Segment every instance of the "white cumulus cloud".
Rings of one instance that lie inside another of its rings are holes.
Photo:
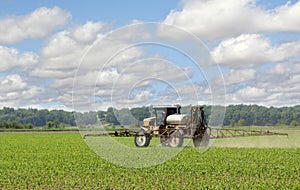
[[[97,39],[102,38],[103,34],[100,32],[103,28],[104,24],[97,22],[88,22],[83,25],[77,26],[73,28],[61,31],[52,36],[47,43],[42,49],[41,54],[41,63],[38,67],[31,71],[31,75],[36,77],[49,78],[64,78],[74,76],[76,68],[77,68],[84,54],[91,44],[93,44]]]
[[[169,13],[164,22],[168,24],[177,26],[195,34],[201,38],[210,40],[236,36],[243,33],[272,32],[299,32],[300,30],[300,6],[300,2],[293,4],[289,3],[277,7],[271,10],[267,10],[260,7],[252,0],[229,0],[225,1],[215,0],[187,0],[183,2],[183,6],[182,10],[176,11],[174,10]]]
[[[23,77],[18,74],[11,74],[13,75],[8,75],[4,77],[0,78],[0,84],[1,88],[0,95],[0,106],[7,106],[18,107],[23,105],[27,105],[30,102],[34,102],[39,96],[43,92],[43,88],[33,85],[29,84]]]
[[[104,28],[106,24],[99,22],[94,22],[88,21],[87,23],[82,26],[80,26],[76,28],[72,31],[72,35],[76,41],[85,43],[89,43],[94,42],[97,38],[101,38],[102,36],[101,32]]]
[[[271,62],[278,62],[286,60],[290,57],[298,56],[300,52],[300,41],[289,42],[280,44],[272,47],[271,41],[263,35],[259,34],[242,34],[240,36],[223,40],[212,52],[213,57],[218,64],[223,65],[234,67],[252,67]]]
[[[0,63],[1,65],[0,70],[1,72],[5,72],[9,71],[14,68],[18,67],[20,69],[25,69],[29,68],[34,65],[38,63],[38,59],[39,57],[36,53],[32,52],[28,52],[20,53],[17,49],[13,48],[9,48],[4,46],[0,46]]]
[[[66,11],[58,7],[51,8],[41,7],[27,15],[21,16],[11,16],[1,19],[0,20],[0,43],[10,44],[11,43],[15,43],[23,40],[27,38],[40,38],[45,37],[48,35],[58,27],[64,25],[71,18],[70,14]]]
[[[216,83],[221,84],[223,83],[223,79],[224,81],[224,82],[227,87],[231,85],[239,84],[245,82],[251,81],[251,80],[255,79],[256,70],[254,69],[231,69],[229,72],[223,75],[223,78],[218,78],[216,79]]]

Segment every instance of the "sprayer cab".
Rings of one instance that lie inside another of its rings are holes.
[[[153,114],[155,118],[155,121],[154,125],[159,126],[165,126],[166,124],[167,117],[174,114],[180,114],[181,105],[170,105],[168,106],[154,106],[152,107],[153,111]]]

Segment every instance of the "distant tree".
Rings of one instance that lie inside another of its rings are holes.
[[[115,125],[119,125],[119,123],[114,113],[114,108],[111,107],[107,109],[106,116],[105,118],[106,122],[111,123]]]
[[[118,119],[124,124],[130,124],[136,120],[141,121],[145,118],[150,117],[149,107],[145,106],[144,107],[130,108],[132,109],[125,108],[118,110],[109,107],[107,111],[98,111],[96,112],[92,111],[83,113],[77,112],[69,112],[62,110],[52,110],[50,111],[46,109],[39,110],[30,108],[26,109],[21,108],[17,109],[6,107],[0,108],[0,128],[25,128],[39,126],[47,126],[49,121],[50,122],[58,121],[60,125],[64,124],[74,126],[78,124],[85,126],[89,124],[92,125],[97,123],[98,119],[115,125],[119,125]],[[239,124],[240,119],[244,119],[244,125],[256,125],[260,126],[267,125],[291,125],[300,124],[300,105],[289,107],[267,107],[255,105],[230,105],[226,107],[225,117],[223,123],[220,125],[232,126],[234,124]],[[209,106],[205,106],[205,113],[207,117],[207,121],[210,121],[209,125],[219,125],[221,124],[213,121],[219,121],[223,116],[224,112],[222,111],[223,107]],[[190,113],[190,106],[183,106],[181,110],[184,113]],[[217,107],[221,111],[215,111]],[[212,116],[211,114],[214,108],[214,113]],[[76,116],[76,123],[75,120],[75,114]],[[32,124],[27,126],[26,124]]]
[[[54,125],[53,122],[49,121],[51,122],[47,122],[47,128],[49,128],[49,129],[53,128]]]
[[[287,124],[283,121],[285,120],[280,120],[275,124],[278,126],[285,126]]]
[[[233,127],[234,127],[235,123],[235,121],[234,120],[230,120],[230,126]]]
[[[238,126],[245,126],[246,122],[245,123],[245,119],[240,119],[238,122]]]
[[[5,107],[4,106],[2,110],[3,114],[14,114],[15,111],[14,108]]]
[[[9,128],[8,122],[7,121],[3,121],[1,122],[0,123],[0,128],[5,129]]]
[[[39,110],[36,114],[36,117],[37,119],[34,123],[35,126],[43,126],[47,124],[47,122],[51,120],[48,120],[49,112],[48,110],[44,109],[43,110]]]
[[[106,112],[104,111],[99,111],[97,112],[98,118],[100,121],[101,121],[105,120]]]
[[[146,118],[150,117],[151,115],[150,110],[149,112],[149,107],[144,107],[146,106],[142,107],[134,108],[130,109],[130,111],[132,115],[136,120],[141,121]]]
[[[89,125],[96,124],[97,122],[97,113],[93,111],[88,111],[90,112],[86,112],[85,111],[84,116],[86,120],[85,124]]]
[[[56,128],[56,129],[60,127],[60,124],[58,120],[54,120],[56,121],[51,121],[47,122],[47,126],[46,124],[47,128],[51,129],[52,128]]]
[[[129,125],[136,122],[136,119],[134,118],[130,112],[131,111],[127,108],[124,108],[120,110],[114,110],[114,115],[116,116],[117,120],[120,125]]]
[[[28,129],[33,129],[33,125],[30,123],[26,124],[25,123],[25,128]]]
[[[225,108],[226,107],[220,106],[213,106],[209,109],[214,112],[214,114],[208,115],[209,112],[210,114],[210,110],[205,107],[204,106],[205,116],[208,123],[209,121],[209,125],[214,126],[218,126],[223,125],[223,121],[219,118],[224,118]]]
[[[54,129],[55,128],[59,128],[60,124],[61,123],[57,120],[56,120],[52,122],[53,124]]]
[[[290,126],[298,126],[299,124],[296,120],[292,120],[294,121],[291,121]]]

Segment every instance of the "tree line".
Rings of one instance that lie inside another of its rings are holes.
[[[248,126],[252,125],[261,126],[287,125],[298,126],[300,123],[300,105],[295,106],[291,107],[278,107],[280,108],[272,107],[267,107],[255,105],[230,105],[226,107],[225,118],[223,124],[227,126],[230,125],[243,125]]]
[[[33,127],[44,126],[55,126],[56,122],[63,124],[74,126],[76,125],[73,114],[72,112],[68,112],[63,110],[53,110],[41,109],[41,110],[29,108],[30,109],[22,109],[24,108],[16,109],[7,107],[3,107],[0,111],[0,128],[27,128],[26,125],[32,125]],[[18,127],[15,127],[16,124],[18,124]]]
[[[30,129],[35,127],[42,126],[50,128],[58,128],[62,125],[72,126],[81,125],[108,124],[113,125],[130,125],[142,121],[143,119],[151,116],[151,112],[149,107],[143,106],[145,107],[130,108],[132,109],[125,108],[118,110],[110,107],[105,111],[92,111],[83,113],[77,112],[70,112],[62,110],[50,110],[44,109],[40,110],[31,108],[27,109],[17,109],[6,107],[0,108],[0,128]],[[225,117],[223,123],[224,126],[247,126],[254,125],[259,126],[289,125],[296,126],[300,125],[300,105],[289,107],[267,107],[255,105],[244,105],[230,105],[226,107]],[[204,106],[206,111],[206,115],[209,121],[211,106]],[[188,110],[188,107],[183,107],[182,110]]]

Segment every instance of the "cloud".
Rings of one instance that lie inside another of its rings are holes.
[[[261,81],[266,83],[258,84],[258,85],[263,87],[265,88],[269,88],[271,92],[276,93],[282,92],[285,93],[293,93],[297,92],[300,93],[299,89],[300,77],[299,72],[300,74],[300,60],[299,60],[295,62],[285,62],[276,64],[273,68],[266,70],[261,77]]]
[[[255,75],[249,78],[249,80],[244,80],[248,69],[234,69],[224,76],[227,91],[226,98],[228,104],[238,104],[242,103],[247,104],[256,104],[268,106],[286,106],[299,104],[300,90],[299,92],[300,74],[299,76],[300,68],[300,60],[296,61],[287,61],[275,64],[273,67],[259,70],[255,70]],[[235,77],[237,81],[242,80],[236,83],[232,83],[226,82],[226,79],[229,80],[230,76],[234,77],[234,73],[240,77]]]
[[[76,50],[80,49],[80,43],[79,43],[74,39],[71,36],[69,31],[63,31],[56,34],[51,38],[47,44],[42,50],[42,54],[45,59],[59,59],[57,58],[66,56],[67,57],[71,54],[77,53],[76,52]]]
[[[227,104],[256,104],[266,106],[289,106],[298,105],[299,103],[299,95],[300,95],[299,91],[291,91],[291,89],[285,88],[285,91],[275,91],[271,89],[265,88],[256,87],[252,86],[249,86],[234,92],[227,93],[226,96]]]
[[[88,22],[83,25],[79,26],[66,30],[57,33],[51,37],[46,45],[42,48],[41,55],[41,63],[38,67],[31,71],[31,76],[45,78],[64,78],[74,76],[76,69],[80,63],[84,54],[91,45],[98,39],[103,37],[103,34],[101,32],[105,24],[98,22]]]
[[[62,79],[69,77],[73,77],[75,74],[75,70],[69,69],[71,70],[66,70],[60,69],[62,70],[54,69],[47,69],[42,67],[45,67],[41,65],[41,66],[29,71],[31,77],[39,78],[39,79],[41,78]]]
[[[248,101],[246,102],[251,102],[259,100],[260,102],[261,100],[261,99],[266,97],[268,94],[266,90],[264,89],[259,88],[255,87],[248,86],[248,87],[243,88],[237,91],[236,96],[241,102]]]
[[[91,71],[84,74],[82,73],[75,78],[75,83],[76,85],[73,92],[76,96],[80,96],[89,95],[92,100],[94,95],[104,101],[109,101],[113,100],[117,107],[128,106],[129,103],[132,106],[140,103],[146,103],[146,99],[150,102],[153,100],[149,100],[152,96],[153,92],[151,90],[158,84],[168,85],[176,89],[189,83],[189,78],[192,74],[191,68],[187,67],[181,67],[161,59],[154,58],[142,59],[136,62],[124,62],[113,68],[111,65],[107,65],[101,70]],[[162,94],[154,96],[154,99],[160,99],[164,96]],[[146,98],[144,102],[142,100],[142,98]],[[91,105],[83,104],[87,107]],[[112,66],[116,66],[114,62]],[[163,91],[163,89],[159,89],[159,91]]]
[[[21,76],[20,76],[16,74],[12,75],[9,75],[2,79],[1,82],[1,92],[6,92],[18,90],[23,90],[26,86],[27,88],[27,82],[26,84],[23,80],[22,82]]]
[[[97,39],[99,39],[103,37],[103,33],[102,35],[101,33],[106,25],[105,23],[98,22],[94,22],[88,21],[87,23],[82,26],[80,26],[71,31],[72,35],[76,41],[83,43],[89,43],[93,42]]]
[[[227,91],[226,99],[228,104],[233,103],[257,104],[271,106],[294,105],[299,103],[299,90],[298,85],[300,81],[299,73],[300,73],[299,55],[300,51],[300,42],[298,41],[288,42],[272,45],[270,40],[261,34],[243,34],[235,38],[225,39],[211,52],[217,63],[230,69],[228,73],[224,74],[224,79]],[[222,83],[222,78],[215,79],[216,84]],[[261,68],[259,69],[256,67],[263,65],[268,65],[265,69]]]
[[[67,11],[63,10],[58,7],[50,8],[42,7],[37,9],[31,13],[27,15],[21,16],[12,16],[4,18],[0,20],[0,43],[9,44],[16,43],[28,38],[42,38],[47,36],[58,27],[64,25],[69,20],[71,16]]]
[[[18,67],[18,69],[27,69],[34,65],[38,63],[39,56],[36,54],[32,52],[28,52],[20,53],[17,49],[13,48],[9,48],[4,46],[0,46],[0,60],[1,64],[0,71],[3,72],[9,71],[14,68]]]
[[[126,104],[133,105],[138,105],[142,104],[142,105],[149,101],[153,98],[153,94],[150,92],[146,90],[144,90],[133,94],[129,94],[131,95],[127,98],[129,99],[124,100],[122,99],[118,100],[117,104],[122,105]]]
[[[217,64],[233,67],[253,67],[272,62],[278,62],[286,60],[294,56],[298,56],[300,52],[300,41],[289,42],[280,44],[273,47],[269,39],[264,36],[260,34],[243,34],[237,37],[226,39],[220,42],[218,46],[212,51],[212,55]]]
[[[34,102],[39,95],[43,92],[43,88],[33,85],[28,84],[20,75],[16,74],[11,74],[13,75],[8,75],[0,79],[0,84],[1,88],[0,95],[0,106],[8,106],[17,107],[28,104],[30,102]]]
[[[255,34],[243,34],[235,38],[231,38],[223,41],[213,50],[212,54],[215,59],[215,61],[219,64],[227,65],[237,67],[251,67],[254,65],[259,65],[259,64],[271,61],[275,59],[273,56],[274,55],[274,51],[271,46],[269,40],[265,38],[261,35]]]
[[[223,84],[223,80],[227,87],[231,85],[239,84],[243,83],[248,82],[255,79],[256,70],[254,69],[231,69],[228,73],[224,74],[222,78],[217,78],[215,82],[220,85]]]
[[[288,39],[289,34],[297,35],[300,31],[300,11],[300,2],[293,3],[289,2],[271,9],[261,7],[252,0],[234,0],[224,1],[212,0],[208,1],[204,0],[184,0],[182,10],[172,10],[163,22],[175,26],[192,33],[204,41],[212,43],[211,47],[212,49],[211,54],[216,63],[218,63],[224,73],[224,77],[218,76],[209,85],[213,87],[221,85],[224,79],[227,93],[226,98],[227,103],[254,103],[262,105],[293,105],[299,103],[299,97],[300,89],[296,86],[299,81],[300,40]],[[184,36],[172,35],[171,31],[170,33],[164,36],[174,40],[185,40]],[[277,35],[281,36],[282,40],[277,40]],[[207,92],[210,88],[206,88]]]
[[[260,7],[252,0],[230,0],[226,1],[212,0],[208,1],[204,0],[187,0],[183,2],[183,8],[179,11],[172,10],[163,22],[165,23],[179,27],[193,33],[201,38],[210,40],[221,39],[225,37],[231,37],[239,35],[243,33],[279,32],[300,32],[300,19],[296,19],[300,17],[300,1],[294,4],[288,3],[270,10],[267,10]]]
[[[279,75],[287,75],[300,73],[300,63],[296,62],[286,62],[284,63],[279,63],[277,64],[272,68],[267,71],[267,73]]]
[[[85,51],[81,49],[81,48],[87,45],[91,45],[93,43],[98,39],[101,39],[103,36],[102,31],[105,25],[104,23],[98,22],[91,22],[89,21],[84,24],[85,25],[77,26],[74,28],[60,32],[59,32],[52,37],[42,51],[43,56],[47,58],[52,57],[57,57],[70,54],[73,53],[77,53],[78,50],[81,50],[82,54]]]
[[[89,21],[84,24],[76,26],[59,32],[51,37],[41,51],[39,68],[38,66],[30,72],[30,77],[49,79],[50,84],[48,86],[51,91],[59,90],[60,97],[59,100],[65,102],[70,106],[70,102],[66,101],[67,97],[72,96],[73,86],[73,81],[76,82],[73,94],[82,97],[80,98],[74,97],[75,104],[78,106],[86,106],[88,102],[93,103],[93,89],[95,84],[107,86],[112,85],[120,74],[119,69],[132,62],[136,58],[142,55],[142,52],[139,47],[136,47],[129,43],[134,34],[129,32],[125,36],[126,39],[121,38],[124,36],[117,35],[119,39],[111,38],[101,39],[104,37],[103,30],[106,30],[106,24],[101,22],[91,22]],[[113,53],[116,53],[123,49],[125,50],[118,53],[112,60],[105,65]],[[128,80],[125,80],[121,83],[128,84]]]
[[[74,102],[74,110],[83,110],[104,109],[108,106],[129,107],[155,103],[177,103],[188,104],[198,102],[210,104],[223,103],[222,93],[218,94],[223,88],[223,77],[217,75],[213,67],[198,67],[172,54],[166,49],[182,43],[182,49],[188,46],[187,50],[199,56],[199,49],[189,46],[189,40],[185,38],[181,41],[173,40],[182,37],[187,37],[189,33],[181,32],[168,33],[166,26],[156,28],[138,21],[141,25],[126,27],[106,33],[108,29],[108,23],[88,21],[82,24],[77,24],[59,31],[58,27],[65,25],[71,17],[68,12],[57,7],[51,8],[42,7],[25,16],[12,16],[0,19],[0,43],[15,43],[30,38],[45,38],[44,45],[38,53],[27,51],[23,52],[11,47],[0,46],[1,72],[5,72],[1,77],[0,105],[17,107],[29,105],[42,107],[46,105],[63,105],[70,108]],[[173,11],[165,18],[165,23],[172,24],[195,34],[205,40],[214,40],[211,54],[224,73],[224,79],[227,90],[227,103],[255,103],[265,105],[291,105],[299,103],[300,92],[298,85],[300,81],[300,41],[289,41],[285,39],[279,43],[272,41],[272,35],[268,38],[264,32],[300,32],[299,25],[299,2],[294,4],[288,3],[270,10],[260,7],[251,0],[230,0],[225,2],[214,0],[207,1],[185,0],[181,11]],[[159,41],[171,46],[162,47],[154,43]],[[198,57],[203,59],[206,65],[206,55]],[[139,42],[154,42],[144,44]]]

